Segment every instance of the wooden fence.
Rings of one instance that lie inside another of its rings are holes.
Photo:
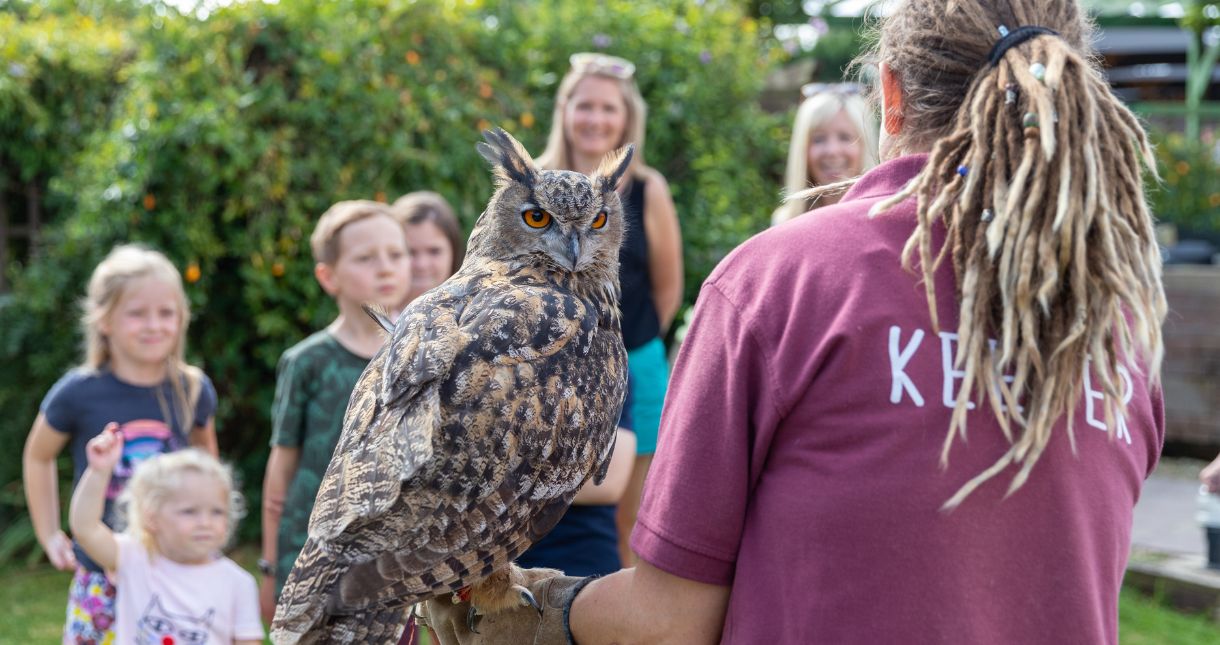
[[[1166,267],[1164,281],[1170,311],[1164,329],[1166,352],[1163,371],[1168,441],[1220,449],[1220,266],[1171,265]]]

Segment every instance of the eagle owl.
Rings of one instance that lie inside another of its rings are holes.
[[[415,300],[401,315],[388,340],[362,374],[351,397],[340,438],[320,488],[310,520],[309,537],[283,589],[271,631],[275,643],[397,642],[412,603],[461,590],[482,613],[531,602],[513,560],[554,527],[585,480],[605,477],[627,380],[619,310],[618,257],[624,230],[622,207],[615,188],[630,164],[631,146],[609,154],[592,177],[574,172],[539,170],[523,147],[503,130],[486,132],[477,150],[493,165],[498,188],[473,229],[463,267],[446,282]]]

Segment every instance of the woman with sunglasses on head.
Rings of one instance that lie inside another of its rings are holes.
[[[883,163],[859,178],[837,204],[750,239],[723,260],[705,283],[675,367],[662,438],[632,541],[639,565],[593,581],[527,570],[535,596],[545,600],[541,623],[533,608],[486,618],[481,642],[598,643],[1117,643],[1119,592],[1129,552],[1133,507],[1157,460],[1165,432],[1159,374],[1165,301],[1160,282],[1161,261],[1143,191],[1142,169],[1155,167],[1145,133],[1096,68],[1091,25],[1078,0],[904,0],[882,21],[877,49],[884,120]]]
[[[803,100],[796,113],[785,174],[785,195],[792,195],[805,191],[812,186],[825,186],[853,178],[877,165],[877,126],[870,109],[861,94],[861,86],[854,83],[811,83],[802,87]],[[789,199],[773,212],[771,225],[777,225],[816,208],[836,203],[841,194],[826,194],[817,199]]]
[[[635,65],[622,58],[596,53],[577,53],[570,57],[571,68],[559,84],[548,143],[537,161],[541,168],[573,170],[591,175],[605,154],[630,143],[636,146],[630,169],[621,189],[627,232],[620,254],[620,277],[623,338],[627,349],[632,397],[630,414],[637,439],[633,469],[618,505],[618,531],[621,558],[628,564],[634,559],[625,541],[634,525],[644,481],[656,447],[661,410],[669,380],[669,366],[661,337],[673,321],[681,303],[683,286],[682,244],[678,220],[668,185],[661,173],[645,164],[645,130],[646,106],[634,79]]]

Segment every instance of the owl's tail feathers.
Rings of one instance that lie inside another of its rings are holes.
[[[271,640],[277,645],[310,642],[313,630],[325,622],[327,600],[343,570],[313,539],[309,539],[301,550],[279,598],[271,628]]]
[[[400,640],[405,627],[410,619],[410,606],[376,607],[362,612],[351,614],[325,616],[322,623],[316,625],[307,633],[296,640],[284,641],[292,643],[328,645],[333,644],[351,644],[396,645]],[[273,631],[272,638],[274,643],[280,644]]]
[[[409,618],[410,606],[372,606],[358,610],[345,610],[338,606],[337,597],[340,577],[349,568],[348,564],[335,561],[312,537],[306,543],[297,559],[285,585],[275,612],[270,638],[277,645],[324,643],[377,643],[396,644]]]

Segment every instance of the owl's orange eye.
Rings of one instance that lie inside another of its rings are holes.
[[[607,221],[608,217],[606,210],[601,210],[597,215],[593,221],[592,220],[591,227],[594,229],[600,229],[604,227]]]
[[[551,222],[551,216],[549,212],[539,209],[527,209],[522,212],[522,216],[525,223],[532,228],[539,229],[546,228]]]

